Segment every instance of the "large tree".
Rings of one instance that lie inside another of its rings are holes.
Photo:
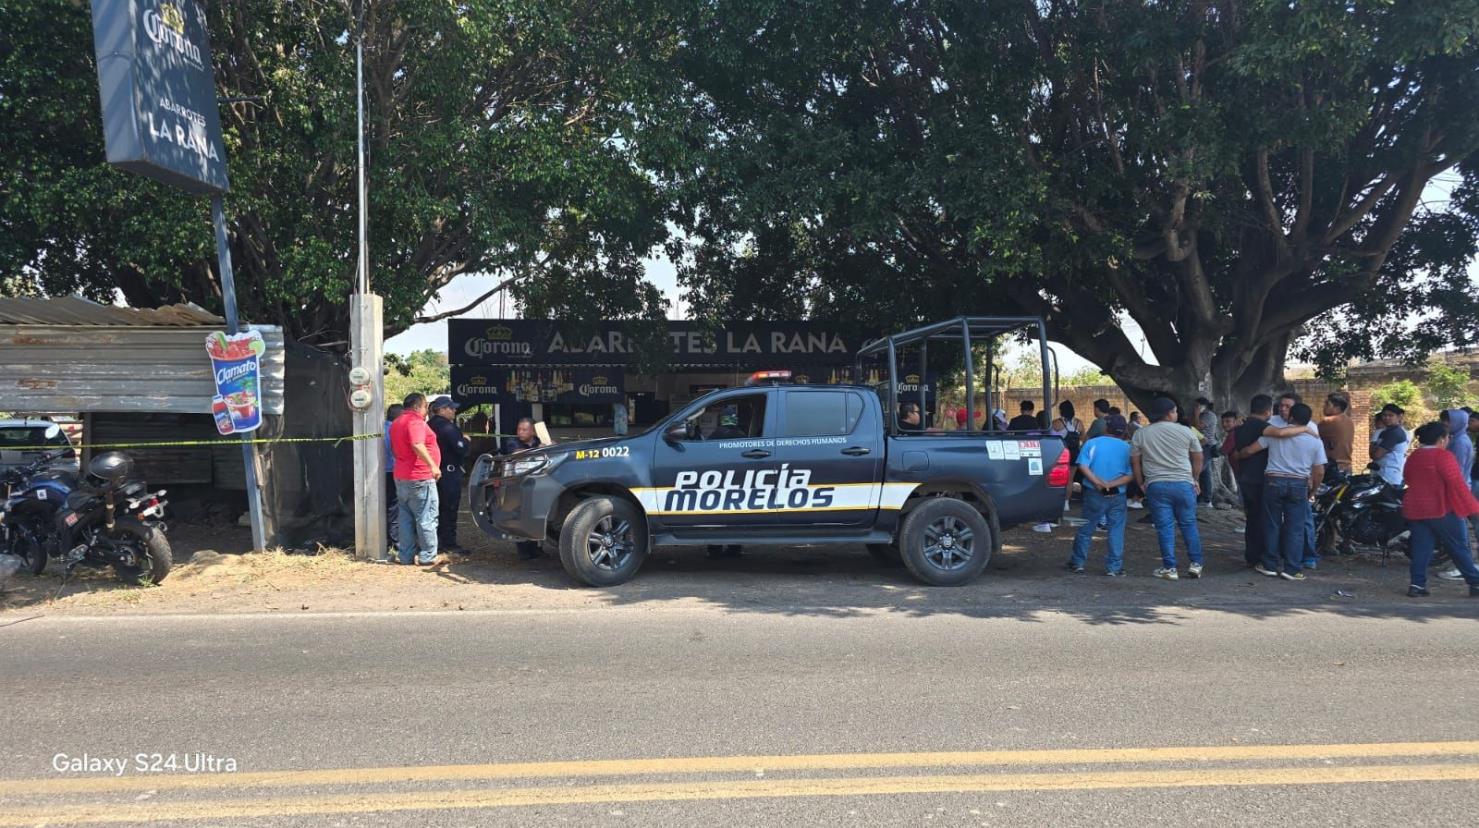
[[[661,297],[643,278],[642,259],[666,236],[660,192],[633,162],[628,141],[645,99],[673,81],[663,62],[674,37],[660,5],[642,0],[494,1],[461,4],[424,0],[376,0],[364,8],[372,288],[385,297],[387,326],[392,333],[409,325],[428,298],[461,274],[487,274],[489,292],[509,285],[538,313],[660,315]],[[222,107],[233,189],[226,200],[238,294],[245,319],[284,326],[291,335],[324,345],[343,342],[356,263],[355,124],[353,27],[358,5],[345,0],[223,0],[207,3],[219,94],[247,100]],[[186,300],[219,310],[220,292],[207,202],[105,166],[88,4],[78,0],[7,0],[0,55],[0,287],[9,292],[80,293],[107,301],[118,291],[136,307]]]
[[[1479,318],[1466,269],[1475,253],[1479,131],[1479,7],[1470,0],[1400,0],[1356,4],[1226,0],[1118,3],[1057,0],[783,2],[705,3],[687,19],[683,53],[693,149],[664,170],[684,187],[678,218],[693,235],[682,262],[696,307],[717,314],[748,313],[758,296],[793,295],[816,313],[894,324],[956,312],[1022,312],[1046,317],[1053,336],[1097,364],[1141,403],[1157,391],[1188,398],[1204,390],[1226,403],[1282,383],[1286,353],[1298,337],[1328,364],[1348,356],[1474,341]],[[1373,320],[1397,331],[1405,315],[1421,312],[1418,330],[1383,338]],[[1152,353],[1143,357],[1123,327],[1138,324]]]

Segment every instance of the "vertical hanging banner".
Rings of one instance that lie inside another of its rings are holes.
[[[230,188],[213,76],[205,10],[194,0],[92,0],[92,13],[107,162],[194,193],[221,193]]]
[[[255,431],[261,425],[260,386],[260,358],[265,352],[265,342],[256,330],[230,335],[216,331],[206,338],[206,350],[211,360],[216,387],[212,408],[218,430],[222,435]]]

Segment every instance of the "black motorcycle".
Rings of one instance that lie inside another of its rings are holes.
[[[1323,555],[1335,552],[1345,556],[1360,551],[1380,551],[1385,559],[1397,551],[1410,558],[1410,531],[1401,512],[1404,489],[1388,483],[1372,471],[1361,475],[1336,474],[1328,477],[1316,493],[1314,515],[1317,548]]]
[[[43,540],[43,547],[50,556],[62,560],[69,574],[78,566],[111,566],[123,581],[141,585],[161,583],[172,567],[172,555],[163,521],[166,490],[148,492],[145,482],[132,478],[133,462],[127,455],[111,451],[93,458],[78,489],[68,494],[55,513],[51,531]]]

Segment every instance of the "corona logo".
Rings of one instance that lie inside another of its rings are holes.
[[[513,337],[513,333],[511,329],[506,326],[491,326],[486,331],[486,339],[493,341],[510,341]]]
[[[904,380],[906,383],[913,384],[917,385],[920,381],[920,376],[917,374],[909,374],[905,376]]]
[[[149,9],[144,14],[143,21],[146,34],[158,48],[171,50],[187,63],[197,68],[204,68],[203,56],[199,46],[191,42],[184,34],[185,25],[183,13],[179,7],[170,3],[160,5],[159,10]]]
[[[591,384],[600,386],[609,385],[607,378],[603,376],[596,376],[591,379]]]
[[[471,378],[470,377],[469,384],[477,386],[487,385],[488,383],[486,377],[479,375]]]
[[[170,3],[161,4],[159,15],[161,23],[178,34],[183,35],[185,26],[185,16],[178,6]]]

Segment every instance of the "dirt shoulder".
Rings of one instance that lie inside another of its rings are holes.
[[[1261,577],[1242,566],[1241,514],[1206,509],[1199,515],[1208,559],[1205,578],[1171,583],[1150,577],[1159,560],[1152,527],[1134,522],[1145,512],[1132,512],[1126,539],[1126,579],[1103,578],[1104,535],[1096,535],[1086,575],[1063,571],[1075,530],[1065,524],[1046,536],[1018,528],[1005,534],[1003,550],[979,582],[956,590],[921,587],[902,569],[878,565],[862,547],[751,548],[740,559],[708,560],[702,548],[661,549],[654,553],[634,582],[603,591],[576,587],[552,557],[520,562],[511,545],[484,540],[469,522],[461,532],[473,555],[433,569],[361,562],[336,549],[315,554],[247,553],[250,538],[244,529],[180,525],[170,527],[177,567],[162,585],[144,588],[122,585],[107,571],[89,572],[64,580],[55,564],[40,578],[17,576],[0,589],[0,621],[43,614],[184,613],[285,613],[365,611],[574,610],[624,606],[639,608],[708,607],[733,611],[836,615],[888,612],[1031,616],[1043,612],[1063,612],[1106,623],[1153,621],[1182,608],[1215,608],[1260,616],[1319,609],[1369,616],[1408,610],[1479,617],[1479,600],[1469,600],[1461,584],[1432,579],[1433,597],[1422,603],[1405,600],[1406,560],[1382,562],[1361,557],[1325,560],[1307,582],[1293,583]]]

